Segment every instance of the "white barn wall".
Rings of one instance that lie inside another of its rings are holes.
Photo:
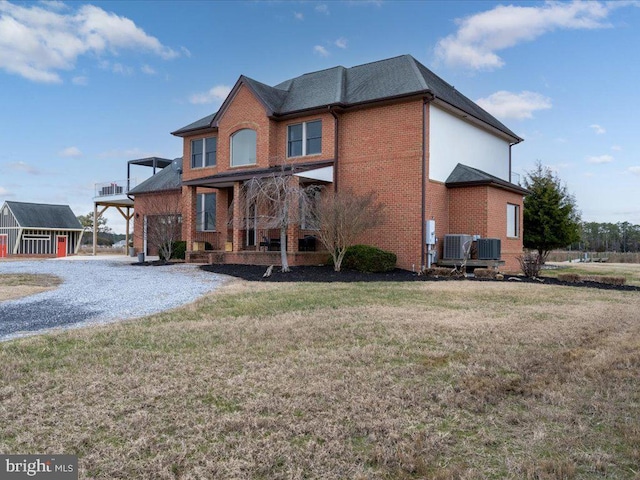
[[[429,136],[429,179],[442,182],[446,180],[455,167],[459,163],[478,169],[507,181],[510,181],[509,174],[509,142],[467,122],[430,103]]]

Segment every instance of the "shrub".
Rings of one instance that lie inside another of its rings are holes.
[[[604,284],[620,286],[626,284],[626,278],[621,276],[611,276],[593,275],[585,276],[581,279],[585,281],[590,281]]]
[[[441,277],[450,277],[454,275],[455,271],[454,269],[445,267],[430,267],[432,268],[427,268],[422,271],[421,274],[426,276]]]
[[[597,280],[600,282],[606,284],[621,286],[626,284],[626,279],[625,277],[617,276],[602,276]]]
[[[542,257],[536,252],[528,252],[523,255],[516,258],[519,263],[522,271],[525,276],[531,278],[537,278],[539,274],[543,261]]]
[[[172,259],[180,259],[184,260],[186,256],[186,241],[176,241],[172,243],[171,256]],[[161,258],[160,259],[164,261],[169,260],[164,258],[163,259],[162,250],[160,250],[159,254]]]
[[[582,281],[582,279],[580,275],[575,273],[559,273],[557,279],[558,277],[558,280],[566,282],[575,283]]]
[[[495,279],[497,275],[497,270],[488,268],[476,268],[473,272],[476,278],[485,279]]]
[[[364,245],[356,245],[348,247],[341,266],[363,272],[385,272],[395,269],[397,258],[395,254],[372,246]]]
[[[626,278],[621,276],[607,276],[593,275],[583,276],[576,273],[559,273],[558,276],[558,280],[574,283],[588,281],[611,285],[620,286],[626,284]]]

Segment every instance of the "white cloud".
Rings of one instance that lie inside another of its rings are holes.
[[[155,69],[154,69],[150,66],[146,64],[145,64],[141,67],[141,71],[146,74],[151,75],[156,75],[157,73]]]
[[[616,151],[622,151],[622,147],[618,145],[613,145],[611,148],[611,150]]]
[[[115,73],[128,76],[129,75],[133,74],[133,68],[128,66],[126,66],[120,63],[114,63],[112,66],[112,72]]]
[[[502,119],[519,119],[533,118],[533,111],[551,109],[552,105],[551,99],[535,92],[525,91],[519,93],[515,93],[506,91],[499,91],[486,98],[481,98],[476,101],[477,104],[495,116]]]
[[[88,78],[85,76],[77,76],[72,78],[72,83],[76,85],[83,86],[89,85],[88,84]]]
[[[640,177],[640,166],[633,166],[628,168],[628,171],[636,175],[639,175]]]
[[[314,54],[315,53],[323,57],[328,57],[330,54],[328,50],[324,47],[319,45],[317,45],[313,47]]]
[[[571,2],[545,2],[542,6],[501,5],[487,11],[456,20],[458,31],[438,41],[435,50],[436,58],[449,66],[459,66],[479,70],[483,69],[490,70],[504,66],[504,60],[496,53],[521,43],[533,40],[549,32],[559,29],[594,29],[608,27],[604,21],[616,2],[605,4],[593,1],[585,2],[575,0]]]
[[[0,186],[0,196],[7,197],[12,196],[12,194],[5,188]]]
[[[294,17],[296,20],[300,20],[300,21],[304,20],[304,14],[301,12],[294,12]]]
[[[342,49],[346,49],[348,41],[343,36],[335,41],[335,45],[340,48]]]
[[[9,169],[14,171],[21,172],[33,175],[38,175],[42,172],[36,168],[22,161],[14,162],[8,164]]]
[[[322,14],[329,15],[329,9],[328,5],[324,4],[320,4],[315,6],[315,11]]]
[[[191,58],[192,55],[190,51],[186,47],[182,46],[183,47],[180,47],[181,52],[188,58]]]
[[[188,101],[193,104],[206,104],[224,101],[231,91],[231,87],[224,85],[219,85],[212,87],[208,92],[192,94]]]
[[[37,3],[41,3],[44,6],[51,10],[62,11],[62,10],[66,10],[68,8],[67,6],[64,2],[55,0],[41,0]]]
[[[600,135],[606,133],[606,129],[597,124],[593,124],[588,127],[592,129],[593,129],[596,134]]]
[[[156,38],[147,34],[132,21],[91,5],[82,5],[74,11],[61,10],[59,2],[50,3],[17,5],[4,1],[0,1],[0,68],[36,82],[51,83],[61,83],[60,70],[73,70],[78,57],[87,54],[117,54],[122,50],[144,51],[168,59],[178,56],[177,52],[165,46]]]
[[[604,154],[606,155],[595,156],[591,156],[587,158],[587,163],[598,164],[611,163],[615,159],[610,155],[608,155]]]
[[[79,157],[83,155],[79,148],[75,146],[71,146],[66,148],[58,153],[59,156],[64,157],[74,158],[75,157]]]

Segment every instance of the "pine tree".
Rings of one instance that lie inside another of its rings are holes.
[[[576,207],[575,198],[568,192],[567,188],[555,174],[548,168],[543,166],[538,162],[535,169],[527,173],[524,182],[526,188],[532,192],[524,199],[524,247],[537,250],[542,262],[545,261],[550,251],[554,249],[568,246],[580,239],[580,214]]]

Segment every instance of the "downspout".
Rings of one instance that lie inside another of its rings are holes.
[[[420,269],[421,271],[426,263],[426,242],[426,187],[427,165],[426,161],[427,151],[427,123],[426,125],[428,103],[432,100],[426,96],[423,100],[422,119],[422,156],[421,195],[421,260]]]
[[[333,180],[334,192],[338,192],[338,167],[339,145],[339,119],[333,108],[329,106],[329,111],[334,118],[334,159]]]
[[[509,143],[509,176],[508,180],[511,184],[512,182],[512,145],[513,147],[514,143]]]

